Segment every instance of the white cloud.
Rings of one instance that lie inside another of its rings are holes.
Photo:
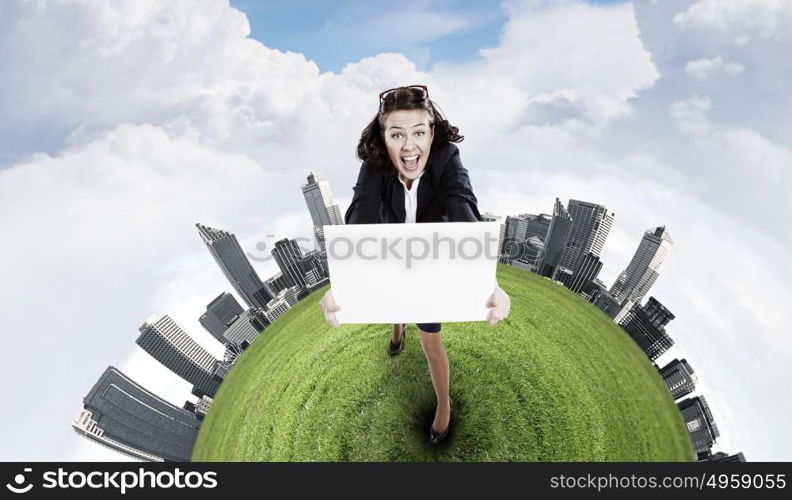
[[[658,76],[648,54],[641,45],[631,4],[624,4],[603,8],[576,2],[515,2],[507,4],[512,14],[504,27],[499,45],[481,50],[481,61],[459,66],[438,64],[436,73],[439,78],[461,80],[496,79],[490,83],[488,95],[495,96],[494,90],[504,86],[498,79],[504,80],[511,94],[515,86],[520,92],[505,109],[523,110],[529,116],[544,109],[566,107],[575,111],[574,116],[587,124],[600,128],[610,120],[629,114],[629,102],[642,89],[650,87]],[[460,90],[469,95],[463,83]]]
[[[699,0],[684,11],[677,14],[673,17],[673,22],[684,28],[707,30],[720,34],[735,35],[748,38],[748,33],[755,37],[770,38],[778,39],[792,35],[792,6],[789,2],[774,0],[743,0],[739,1],[719,0]]]
[[[707,97],[694,96],[688,100],[673,102],[670,108],[671,116],[675,119],[682,130],[698,135],[706,133],[709,129],[709,123],[707,115],[711,107],[711,99]]]
[[[755,183],[758,177],[759,182],[767,183],[786,192],[792,191],[792,176],[788,168],[792,163],[792,152],[786,145],[774,143],[753,129],[713,124],[708,115],[712,106],[711,98],[704,96],[694,96],[689,99],[671,103],[670,113],[681,130],[691,134],[696,138],[699,149],[706,152],[712,166],[723,171],[723,163],[717,161],[722,159],[729,167],[726,179],[743,185],[747,182]],[[751,177],[750,181],[740,180],[741,177]],[[733,180],[727,178],[737,175]],[[711,170],[704,167],[705,172]]]
[[[699,59],[688,62],[685,66],[685,71],[690,75],[696,78],[704,80],[716,73],[722,71],[731,76],[737,75],[743,72],[745,68],[742,64],[736,63],[725,63],[721,57],[717,57],[710,59]]]

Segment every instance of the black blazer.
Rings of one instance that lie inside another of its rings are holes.
[[[416,222],[472,222],[481,220],[476,198],[472,190],[467,170],[462,166],[457,146],[451,142],[438,148],[433,147],[418,186],[416,217]],[[351,203],[345,215],[345,224],[380,223],[403,223],[406,219],[404,193],[404,187],[398,178],[398,172],[393,168],[387,172],[371,168],[364,162],[361,167]]]

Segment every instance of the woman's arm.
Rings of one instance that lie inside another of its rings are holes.
[[[380,205],[384,180],[384,173],[368,168],[364,162],[361,167],[357,182],[353,189],[354,193],[352,201],[345,215],[345,224],[380,223]],[[336,303],[330,287],[319,303],[327,324],[334,328],[338,328],[340,324],[335,313],[341,310],[337,303]]]
[[[450,222],[472,222],[481,221],[481,217],[477,206],[477,200],[472,189],[467,171],[461,162],[458,148],[453,145],[453,152],[445,165],[441,181],[443,185],[447,200],[447,205],[448,217]]]
[[[381,223],[380,213],[379,213],[384,181],[384,173],[380,171],[369,168],[364,162],[361,167],[357,182],[353,189],[354,193],[353,198],[345,215],[345,224]]]
[[[481,217],[477,207],[477,199],[473,193],[468,174],[461,162],[458,149],[454,146],[453,151],[443,171],[442,179],[447,199],[449,222],[472,222],[481,221]],[[510,311],[510,298],[496,283],[495,288],[485,305],[490,309],[486,318],[487,323],[491,326],[506,318]]]

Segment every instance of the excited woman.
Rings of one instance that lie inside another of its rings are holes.
[[[481,220],[467,171],[462,165],[456,143],[464,140],[457,128],[451,125],[429,98],[426,86],[414,85],[390,89],[379,94],[379,111],[363,131],[357,147],[357,156],[363,161],[355,187],[353,199],[345,215],[345,224],[377,223],[472,222]],[[451,402],[449,395],[449,366],[447,356],[441,342],[441,323],[417,324],[437,399],[435,417],[429,432],[430,443],[437,444],[446,437],[450,428]],[[497,285],[488,303],[490,310],[487,321],[492,326],[508,315],[511,300]],[[340,326],[335,314],[339,309],[329,289],[320,303],[327,322],[334,327]],[[395,324],[388,352],[394,356],[403,350],[406,324]]]

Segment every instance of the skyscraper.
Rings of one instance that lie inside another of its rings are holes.
[[[194,394],[207,394],[213,398],[221,381],[216,379],[214,375],[219,360],[215,359],[212,355],[186,334],[168,315],[154,316],[148,319],[139,329],[141,334],[136,341],[144,350],[173,372],[194,385]]]
[[[219,341],[224,344],[227,342],[223,334],[230,325],[244,310],[230,293],[223,292],[206,306],[206,311],[199,319],[200,324]]]
[[[618,276],[610,291],[611,295],[623,304],[629,301],[638,302],[644,297],[659,275],[657,271],[674,243],[664,225],[646,230],[635,253],[626,269]]]
[[[653,361],[670,348],[674,343],[670,336],[665,332],[665,326],[676,317],[658,301],[654,297],[650,297],[646,305],[642,306],[638,303],[634,304],[630,310],[619,323],[648,356]]]
[[[253,268],[234,235],[226,231],[205,226],[198,223],[196,226],[202,239],[217,263],[233,287],[249,307],[264,307],[272,299],[272,295]]]
[[[659,370],[660,375],[662,376],[672,395],[675,400],[692,393],[695,389],[698,379],[692,368],[685,359],[675,359]]]
[[[539,274],[546,277],[554,278],[564,252],[569,237],[573,222],[572,218],[558,198],[556,198],[554,206],[553,215],[548,230],[544,248],[544,257],[539,270]]]
[[[615,214],[602,205],[571,199],[567,207],[569,215],[572,219],[572,225],[558,266],[567,268],[574,273],[578,268],[586,254],[591,253],[595,256],[599,256],[612,226]]]
[[[72,423],[74,430],[79,434],[132,457],[150,461],[190,461],[194,444],[197,438],[200,422],[193,413],[173,405],[147,390],[114,367],[109,366],[83,400],[84,409],[79,412]]]
[[[694,451],[699,459],[709,456],[711,447],[719,436],[719,432],[714,422],[714,418],[703,395],[682,400],[677,405],[681,413],[689,433]]]
[[[335,202],[333,198],[329,182],[323,177],[311,171],[307,178],[307,183],[302,186],[302,191],[313,223],[315,236],[322,252],[325,253],[323,226],[328,225],[341,225],[345,222],[338,206]]]
[[[303,263],[303,255],[296,241],[285,238],[276,242],[272,254],[283,276],[287,278],[290,286],[298,286],[307,290],[307,284],[305,274],[308,270]]]
[[[603,265],[599,257],[591,253],[587,253],[576,271],[571,276],[568,283],[564,283],[565,286],[575,293],[579,294],[588,286],[590,282],[596,278]]]

